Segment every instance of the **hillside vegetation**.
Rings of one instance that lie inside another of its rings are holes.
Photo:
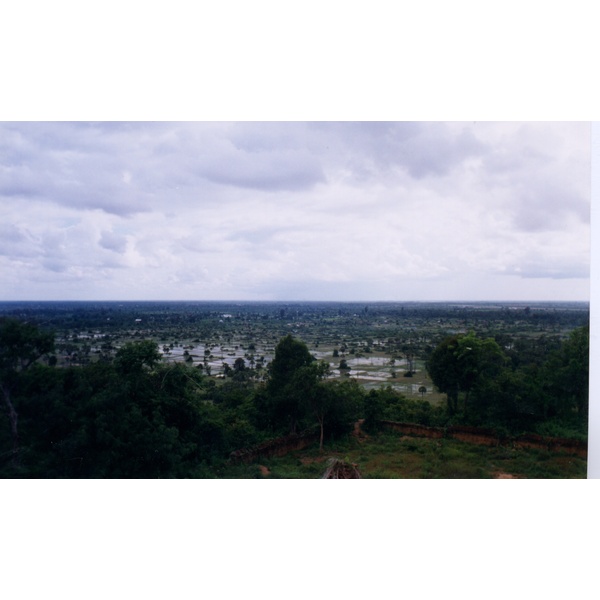
[[[24,316],[22,307],[0,317],[0,393],[5,415],[0,425],[0,474],[4,477],[246,477],[267,472],[271,477],[314,477],[324,470],[324,457],[348,458],[367,477],[492,477],[504,473],[521,477],[585,477],[585,459],[545,450],[526,450],[509,447],[485,448],[450,439],[434,440],[411,438],[380,430],[384,419],[445,428],[460,425],[490,428],[506,439],[528,432],[581,440],[587,439],[589,334],[581,309],[540,308],[538,316],[527,306],[515,313],[488,307],[456,314],[452,308],[425,307],[421,313],[378,307],[345,314],[347,307],[315,309],[289,320],[284,309],[270,306],[268,312],[210,313],[163,309],[161,318],[147,307],[124,314],[96,307],[88,313],[56,314],[56,307],[43,307]],[[315,445],[299,453],[250,465],[232,465],[230,453],[306,430],[313,433]],[[358,421],[362,422],[362,437],[353,435]],[[180,339],[169,341],[176,328]],[[146,320],[153,326],[140,329]]]

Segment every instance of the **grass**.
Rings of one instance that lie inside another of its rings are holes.
[[[351,435],[326,446],[324,453],[320,453],[317,446],[291,453],[283,457],[262,460],[257,464],[229,467],[220,476],[234,478],[320,478],[325,471],[327,457],[337,457],[357,464],[364,479],[424,478],[465,479],[504,477],[525,478],[587,478],[587,461],[576,456],[539,450],[481,446],[449,439],[436,440],[404,436],[390,432],[380,432],[360,441]]]

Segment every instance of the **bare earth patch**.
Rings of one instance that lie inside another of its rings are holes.
[[[309,457],[301,458],[300,461],[303,465],[307,465],[310,464],[323,462],[325,461],[327,457],[325,456],[320,456],[318,457]]]
[[[365,420],[366,419],[361,419],[354,423],[354,428],[352,433],[359,441],[363,441],[369,437],[368,435],[363,432],[361,427]]]
[[[493,474],[493,478],[498,479],[517,479],[522,478],[522,477],[508,473],[502,471],[498,471]]]
[[[271,472],[266,466],[262,465],[258,465],[258,466],[260,470],[261,476],[266,477],[264,476],[268,476],[272,473]]]

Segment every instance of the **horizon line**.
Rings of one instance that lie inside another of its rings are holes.
[[[184,302],[199,303],[313,303],[336,303],[340,304],[361,303],[381,304],[388,303],[472,303],[521,304],[560,303],[573,303],[590,304],[590,300],[539,299],[517,300],[504,300],[494,299],[484,300],[462,299],[430,300],[423,299],[419,300],[368,300],[364,299],[344,300],[300,299],[237,299],[233,300],[219,299],[112,299],[61,299],[57,300],[35,299],[28,299],[8,300],[0,299],[0,303],[11,303],[52,302],[56,303],[83,302],[119,302],[160,303],[180,303]]]

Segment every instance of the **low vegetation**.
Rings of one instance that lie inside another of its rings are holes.
[[[585,459],[566,453],[501,446],[493,447],[477,445],[450,439],[434,440],[424,438],[404,436],[391,432],[379,432],[359,440],[352,436],[347,436],[329,445],[325,454],[319,452],[316,444],[310,449],[290,453],[283,457],[262,459],[250,465],[228,466],[221,471],[220,476],[235,478],[319,478],[324,475],[332,458],[355,465],[363,479],[394,478],[442,478],[446,479],[481,478],[586,478],[587,463]]]

